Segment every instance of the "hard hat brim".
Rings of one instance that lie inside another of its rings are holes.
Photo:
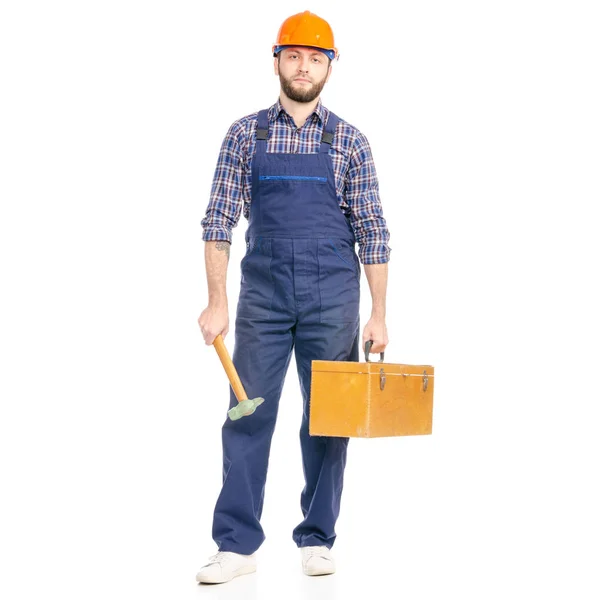
[[[310,46],[301,44],[285,45],[278,45],[276,44],[272,46],[272,52],[274,57],[285,48],[294,47],[298,47],[311,48],[321,52],[325,54],[332,60],[339,58],[339,53],[337,48],[323,48],[315,46]]]

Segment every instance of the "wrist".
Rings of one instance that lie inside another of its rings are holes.
[[[213,293],[209,294],[208,301],[209,306],[216,309],[227,308],[228,304],[227,297],[225,293]]]

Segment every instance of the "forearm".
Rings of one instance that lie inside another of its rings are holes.
[[[386,314],[386,299],[388,272],[388,262],[376,264],[363,264],[365,274],[367,278],[370,289],[372,301],[372,307],[371,316],[379,318],[385,318]]]
[[[205,244],[205,261],[208,289],[208,299],[209,305],[220,306],[227,305],[227,294],[226,290],[227,270],[230,253],[230,246],[229,242],[221,241],[207,241]]]

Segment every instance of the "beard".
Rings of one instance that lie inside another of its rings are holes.
[[[303,87],[295,88],[292,86],[293,78],[285,79],[280,72],[279,77],[282,89],[287,97],[295,102],[306,103],[312,102],[316,98],[319,96],[326,82],[326,75],[321,81],[314,83],[309,87]]]

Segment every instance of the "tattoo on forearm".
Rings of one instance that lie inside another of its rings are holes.
[[[227,258],[229,258],[230,254],[230,246],[229,242],[222,241],[218,241],[215,246],[217,250],[226,252]]]

